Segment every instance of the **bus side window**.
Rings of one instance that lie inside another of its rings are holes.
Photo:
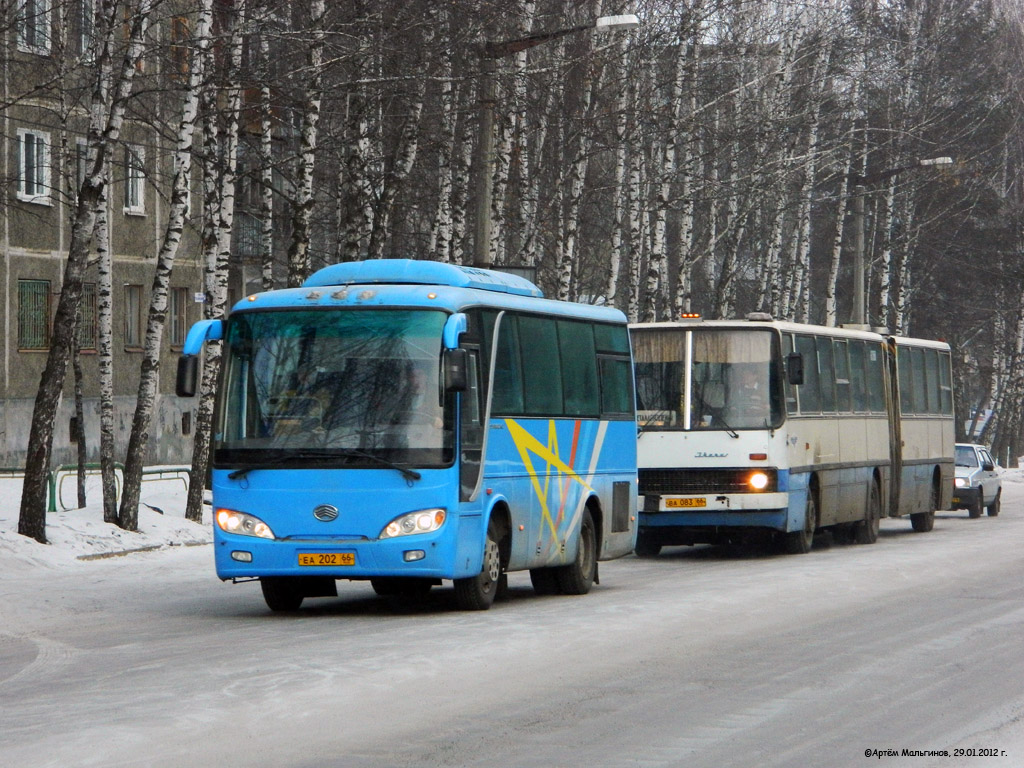
[[[850,361],[850,377],[852,408],[854,412],[864,412],[868,410],[866,381],[865,376],[865,344],[861,341],[851,341],[848,345],[848,349]]]
[[[786,410],[787,414],[793,414],[797,412],[796,386],[789,383],[788,375],[787,371],[784,387]],[[793,336],[787,332],[782,335],[782,355],[784,360],[789,360],[789,356],[793,353]]]
[[[634,409],[632,386],[631,366],[629,360],[603,356],[599,358],[601,395],[601,417],[632,416]]]
[[[873,412],[884,413],[886,409],[884,381],[885,381],[885,362],[886,358],[883,345],[879,343],[871,343],[867,348],[866,362],[866,379],[869,409]]]
[[[914,391],[914,402],[915,408],[914,413],[922,414],[928,412],[927,387],[924,359],[924,350],[920,348],[912,348],[912,376]]]
[[[526,316],[520,316],[520,339],[529,341],[521,346],[524,389],[524,411],[526,415],[542,415],[555,416],[562,415],[563,409],[562,374],[555,321],[549,318]]]
[[[461,434],[460,445],[461,454],[460,471],[460,496],[463,501],[467,501],[475,489],[481,465],[482,444],[484,431],[482,427],[482,403],[479,370],[479,353],[477,349],[468,349],[466,373],[468,387],[460,395],[460,430]]]
[[[952,384],[951,379],[950,354],[946,352],[939,352],[939,359],[940,413],[946,415],[952,415],[953,411]]]
[[[492,398],[492,414],[517,414],[523,411],[523,380],[519,350],[519,332],[516,316],[506,313],[500,322],[494,376],[494,392]],[[488,336],[494,344],[493,330]]]
[[[832,344],[829,338],[823,337],[817,337],[816,344],[818,353],[819,375],[819,381],[821,389],[821,411],[829,413],[836,412],[835,372],[833,366]]]
[[[813,336],[796,335],[796,351],[802,355],[804,363],[804,383],[799,389],[800,412],[804,414],[821,412],[820,380],[817,353]]]
[[[564,414],[570,416],[597,416],[600,410],[598,380],[593,325],[575,321],[557,320],[558,337],[562,366],[564,401]]]
[[[911,354],[912,348],[897,346],[898,363],[899,389],[901,410],[901,414],[912,414],[916,412],[915,391],[913,384],[913,364]]]
[[[925,358],[925,368],[928,403],[927,412],[930,414],[937,414],[941,413],[940,401],[939,365],[938,350],[932,349],[923,350]]]
[[[833,352],[836,388],[836,409],[841,413],[851,412],[851,386],[846,341],[834,340],[833,345]]]

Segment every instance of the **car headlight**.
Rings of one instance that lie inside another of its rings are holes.
[[[275,539],[274,534],[268,525],[257,517],[233,510],[222,508],[217,510],[215,518],[220,529],[225,532],[240,535],[251,536],[268,539]]]
[[[432,532],[437,530],[443,525],[446,518],[446,511],[441,508],[434,508],[407,513],[392,520],[381,532],[379,538],[384,539]]]
[[[962,488],[968,486],[968,481],[964,478],[958,477],[954,479],[954,486],[957,488]]]

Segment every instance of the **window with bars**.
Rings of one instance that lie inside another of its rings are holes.
[[[126,284],[124,294],[125,299],[124,310],[124,343],[126,348],[138,349],[142,347],[142,309],[143,289],[141,285]]]
[[[18,11],[16,19],[19,48],[24,51],[40,54],[48,54],[50,50],[50,0],[18,0],[17,7]]]
[[[80,316],[78,330],[78,346],[81,351],[96,351],[98,342],[98,296],[96,283],[86,282],[83,286],[80,308]]]
[[[137,145],[127,145],[125,149],[125,173],[124,196],[124,209],[125,213],[140,215],[145,213],[144,198],[144,148]]]
[[[180,347],[184,345],[187,327],[188,288],[171,288],[169,295],[169,314],[170,328],[169,341],[172,346]]]
[[[46,280],[28,280],[18,280],[18,348],[22,350],[40,350],[48,348],[50,331],[50,282]]]
[[[24,201],[42,204],[49,204],[50,163],[49,148],[49,134],[35,130],[18,129],[18,197]]]

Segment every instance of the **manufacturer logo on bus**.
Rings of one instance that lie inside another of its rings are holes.
[[[715,453],[699,451],[695,454],[695,458],[727,458],[729,453]]]
[[[323,504],[315,507],[312,514],[318,520],[322,522],[330,522],[337,519],[339,513],[337,508],[331,505]]]

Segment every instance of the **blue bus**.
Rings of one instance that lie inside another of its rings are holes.
[[[598,562],[631,553],[635,543],[637,493],[635,419],[631,351],[625,315],[614,309],[547,300],[533,283],[511,274],[420,260],[378,260],[331,265],[313,274],[302,287],[255,294],[237,303],[226,321],[204,320],[191,327],[179,365],[177,391],[182,397],[195,394],[199,354],[206,340],[222,339],[224,352],[212,438],[212,487],[216,573],[222,580],[258,580],[271,610],[297,610],[306,597],[335,596],[337,579],[368,580],[378,594],[415,597],[450,579],[459,608],[483,611],[506,588],[508,571],[528,570],[537,594],[585,594],[598,577]]]

